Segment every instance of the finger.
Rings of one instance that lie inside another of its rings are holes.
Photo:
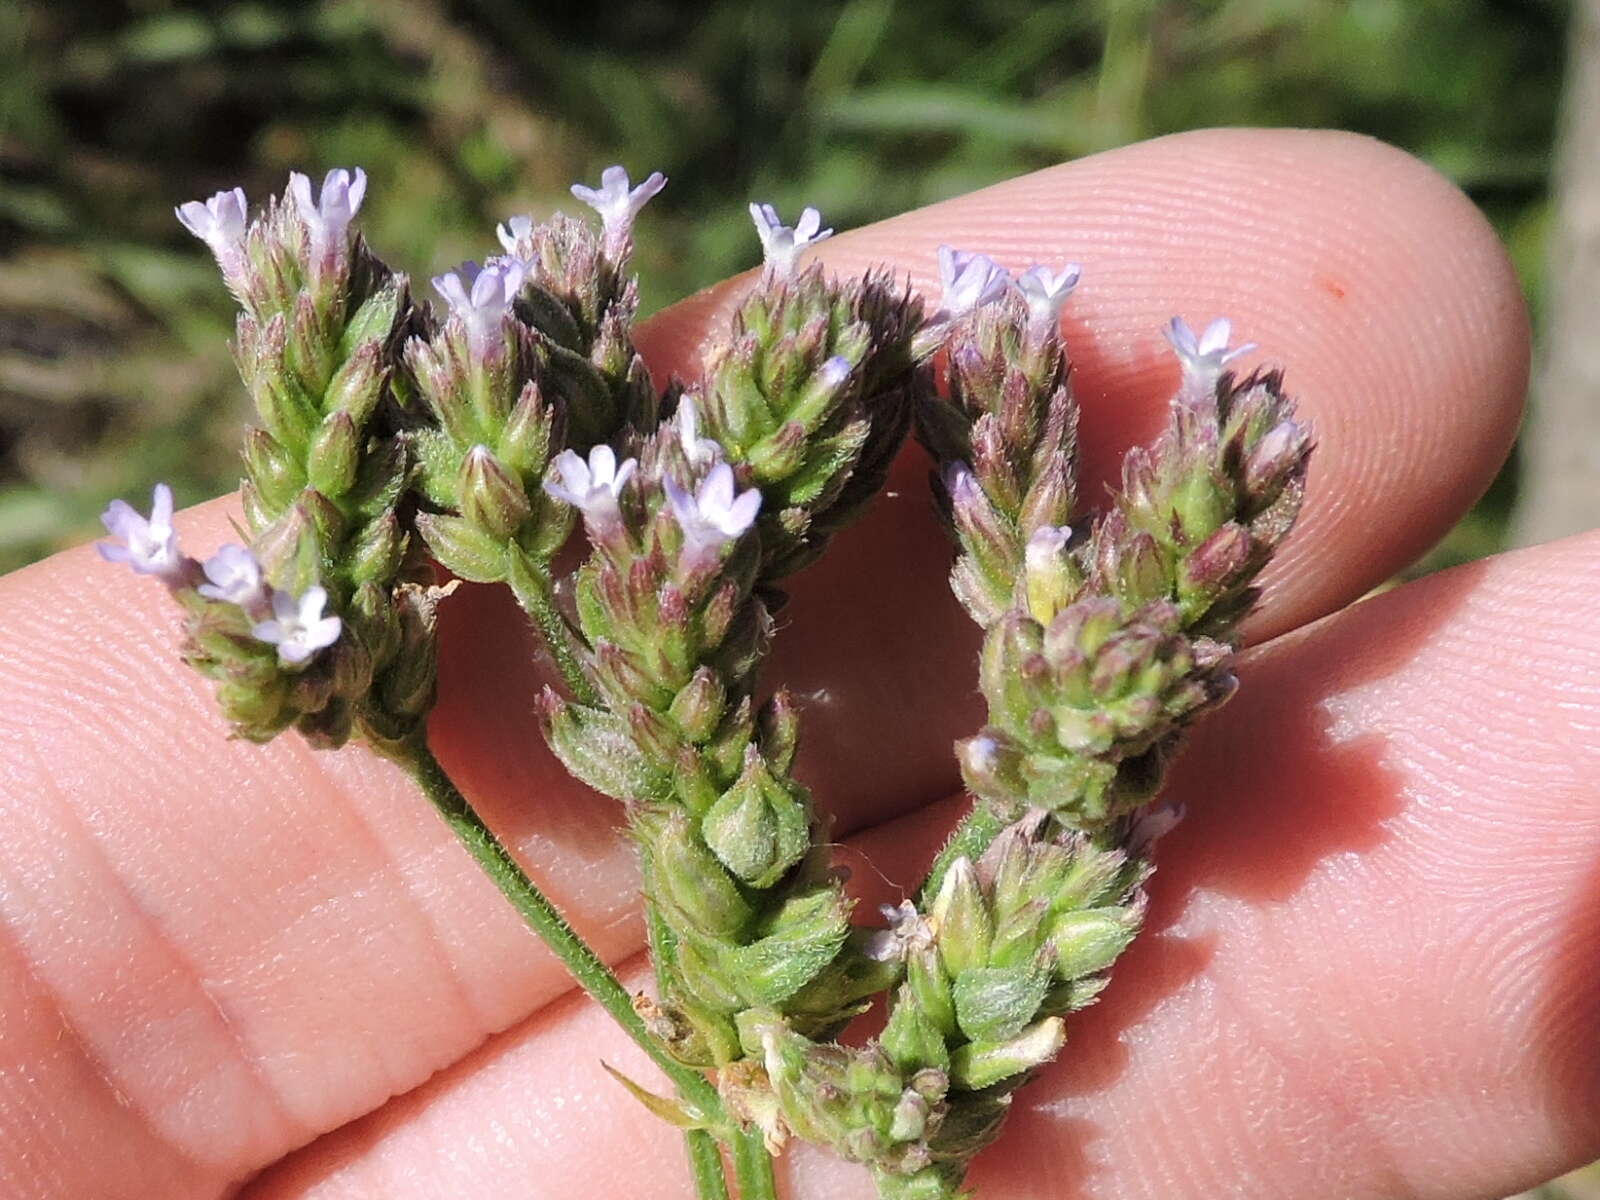
[[[1505,1196],[1600,1154],[1600,974],[1594,967],[1600,916],[1600,534],[1442,575],[1372,600],[1255,656],[1253,684],[1199,736],[1179,766],[1176,788],[1191,815],[1159,849],[1150,921],[1098,1006],[1072,1019],[1065,1056],[1022,1092],[998,1148],[980,1159],[969,1181],[978,1197],[1127,1198],[1296,1195],[1453,1200]],[[551,1195],[575,1194],[594,1178],[602,1195],[681,1196],[680,1149],[598,1074],[599,1057],[647,1070],[591,1005],[575,997],[550,1008],[412,1095],[297,1155],[266,1176],[249,1200],[516,1193],[535,1181]],[[901,821],[861,837],[859,852],[909,882],[922,858],[926,824]],[[791,1164],[795,1197],[870,1197],[864,1173],[811,1153]]]
[[[116,1170],[132,1155],[168,1155],[202,1182],[240,1171],[409,1087],[563,987],[562,980],[392,770],[361,755],[313,756],[291,737],[264,749],[225,742],[205,691],[176,659],[166,598],[78,551],[0,583],[0,672],[8,684],[6,869],[0,892],[16,955],[38,982],[39,1014],[11,1061],[62,1065],[30,1075],[24,1094],[44,1125],[7,1154],[45,1153],[64,1171]],[[1211,240],[1243,235],[1220,191],[1224,177],[1277,177],[1283,189],[1255,237],[1260,255],[1301,244],[1309,257],[1296,268],[1272,258],[1286,280],[1336,249],[1308,239],[1292,206],[1362,185],[1388,202],[1353,218],[1345,236],[1399,253],[1392,230],[1425,231],[1451,271],[1412,262],[1404,278],[1348,292],[1358,326],[1385,332],[1425,300],[1435,314],[1434,347],[1372,416],[1369,401],[1339,387],[1307,394],[1330,463],[1413,409],[1444,413],[1443,391],[1466,410],[1441,424],[1441,474],[1458,481],[1480,457],[1522,343],[1515,321],[1478,329],[1457,294],[1505,299],[1500,255],[1461,199],[1410,160],[1363,142],[1216,134],[1202,156],[1184,138],[1047,173],[998,209],[992,192],[965,202],[1014,239],[1023,219],[1036,226],[1040,254],[1053,253],[1065,230],[1088,230],[1100,196],[1126,171],[1125,195],[1169,196],[1180,184],[1155,185],[1162,155],[1194,204],[1164,200],[1170,221],[1156,229],[1128,226],[1131,245],[1154,239],[1140,268],[1106,230],[1099,235],[1122,306],[1135,305],[1139,271],[1151,276],[1145,308],[1205,313],[1220,277],[1163,273],[1158,264],[1185,248],[1210,270],[1252,271],[1207,256]],[[939,586],[948,553],[918,494],[905,487],[798,584],[773,674],[811,693],[804,775],[847,826],[906,810],[953,779],[946,746],[971,723],[971,633]],[[564,782],[529,733],[532,689],[520,621],[497,593],[468,589],[446,609],[436,738],[445,763],[604,949],[619,955],[639,942],[627,915],[632,868],[606,833],[615,811]],[[1444,484],[1384,476],[1374,464],[1344,479],[1386,499],[1388,519],[1361,544],[1323,539],[1327,570],[1350,580],[1351,564],[1393,557],[1399,530],[1439,520]],[[104,1127],[75,1081],[97,1077],[136,1118],[134,1133],[105,1132],[108,1157],[72,1154],[65,1130]],[[1351,340],[1334,321],[1336,349],[1315,350],[1313,330],[1289,322],[1273,337],[1314,364],[1337,352],[1357,361],[1389,335]],[[1112,387],[1117,356],[1082,331],[1085,391]],[[853,254],[896,254],[897,229],[929,230],[913,216],[855,236]],[[209,546],[227,537],[216,510],[183,525],[192,545]],[[1266,338],[1270,313],[1253,309],[1229,303],[1245,335]],[[959,236],[966,208],[952,201],[939,217]],[[1115,336],[1133,323],[1114,305],[1103,316]],[[1153,347],[1129,343],[1118,355],[1154,363]],[[1214,237],[1172,244],[1173,230],[1210,230]],[[1396,435],[1390,442],[1414,456],[1431,453]],[[79,957],[73,947],[103,945],[118,951]],[[1118,415],[1098,404],[1089,421]]]
[[[816,255],[845,274],[887,262],[937,297],[936,249],[942,242],[989,253],[1014,270],[1036,263],[1081,262],[1084,279],[1067,306],[1064,326],[1083,414],[1084,500],[1097,504],[1128,446],[1154,436],[1176,382],[1177,367],[1159,331],[1175,313],[1196,323],[1220,314],[1233,318],[1236,339],[1261,346],[1240,365],[1279,364],[1319,438],[1302,522],[1292,543],[1268,573],[1267,599],[1251,631],[1257,641],[1309,621],[1365,593],[1429,548],[1484,490],[1505,458],[1520,421],[1529,365],[1526,309],[1509,261],[1482,216],[1448,181],[1416,160],[1374,140],[1336,132],[1229,129],[1162,138],[1035,173],[828,240]],[[654,364],[691,372],[696,347],[720,325],[751,279],[743,275],[672,308],[645,327],[640,343]],[[907,490],[919,491],[920,463],[902,477]],[[864,555],[859,562],[875,586],[885,578]]]

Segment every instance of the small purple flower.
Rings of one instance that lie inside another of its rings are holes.
[[[646,203],[663,189],[668,179],[660,172],[653,172],[636,187],[630,189],[630,180],[627,172],[621,165],[613,165],[602,172],[600,187],[596,190],[580,184],[571,185],[571,192],[575,197],[598,212],[602,218],[608,251],[615,256],[630,235],[633,222]]]
[[[719,550],[725,544],[743,535],[753,525],[761,503],[761,494],[755,487],[738,494],[732,469],[726,462],[719,462],[709,472],[693,494],[687,493],[668,477],[664,482],[668,501],[688,547],[694,556]]]
[[[910,900],[903,900],[897,905],[881,905],[879,911],[888,922],[889,928],[873,932],[866,940],[863,950],[867,957],[880,962],[904,962],[917,953],[931,949],[936,942],[933,927]]]
[[[946,466],[943,472],[943,482],[953,504],[960,508],[963,504],[982,503],[984,498],[981,487],[971,469],[965,462],[955,461]]]
[[[783,225],[774,207],[769,204],[750,203],[749,209],[761,242],[766,266],[781,276],[793,276],[799,252],[832,236],[833,229],[822,229],[820,213],[813,207],[806,207],[794,227]]]
[[[1042,265],[1034,265],[1017,277],[1016,286],[1028,303],[1030,324],[1040,329],[1057,327],[1064,304],[1080,280],[1082,267],[1078,264],[1068,263],[1058,275]]]
[[[954,320],[1003,297],[1011,285],[1010,274],[992,259],[980,253],[959,251],[948,245],[943,245],[937,250],[943,294],[934,320]]]
[[[341,168],[330,170],[325,176],[318,200],[313,200],[310,178],[300,172],[291,172],[289,190],[300,216],[311,232],[313,248],[318,253],[327,253],[342,246],[350,223],[361,207],[367,181],[364,170],[358,167],[352,171]]]
[[[128,564],[136,573],[153,575],[173,583],[185,574],[187,561],[180,551],[173,522],[173,495],[168,484],[159,483],[153,488],[151,516],[146,519],[121,499],[113,500],[100,517],[104,527],[118,541],[97,543],[98,552],[107,561]]]
[[[687,461],[693,466],[718,462],[722,455],[722,447],[713,439],[699,437],[699,424],[696,398],[690,394],[681,398],[675,415],[681,448]]]
[[[1223,316],[1213,320],[1198,337],[1181,317],[1174,317],[1165,331],[1165,336],[1179,357],[1186,381],[1193,381],[1204,389],[1209,389],[1226,366],[1233,360],[1255,349],[1256,343],[1245,343],[1232,349],[1227,348],[1231,333],[1231,321]]]
[[[633,475],[638,465],[636,460],[630,458],[619,464],[611,447],[600,443],[591,449],[587,463],[574,450],[565,450],[553,460],[561,482],[548,479],[544,482],[544,489],[549,495],[570,505],[592,520],[614,519],[618,512],[618,502],[623,489]]]
[[[533,249],[532,236],[535,227],[532,217],[527,215],[518,215],[510,218],[505,222],[497,225],[497,236],[507,255],[528,265],[532,264],[536,257]]]
[[[433,278],[432,284],[466,326],[470,345],[481,354],[491,339],[500,333],[504,319],[521,289],[526,271],[525,263],[511,256],[488,259],[481,267],[471,260],[462,264],[456,270]]]
[[[262,567],[254,553],[244,546],[229,544],[222,547],[201,565],[208,582],[199,585],[198,592],[208,598],[249,608],[262,597]]]
[[[207,245],[226,274],[231,274],[242,262],[244,241],[248,227],[248,204],[242,188],[236,187],[230,190],[217,192],[207,200],[187,202],[173,209],[177,218],[188,231]]]
[[[327,600],[326,590],[320,586],[312,586],[298,599],[288,592],[274,589],[271,596],[273,619],[252,625],[251,634],[259,640],[276,646],[280,663],[286,666],[303,665],[318,651],[334,644],[342,632],[342,622],[338,616],[323,616]]]

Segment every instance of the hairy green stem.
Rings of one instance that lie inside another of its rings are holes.
[[[645,908],[649,956],[653,965],[658,997],[665,1001],[669,993],[669,967],[671,948],[671,936],[652,897],[653,889],[650,880],[651,867],[647,855],[640,860],[644,875],[643,899]],[[685,1134],[686,1148],[692,1170],[698,1180],[709,1162],[715,1161],[716,1185],[725,1189],[726,1183],[720,1150],[707,1132],[700,1130],[686,1130]],[[736,1168],[740,1165],[737,1142],[742,1135],[736,1134],[730,1143]],[[741,1183],[741,1200],[745,1189]]]
[[[763,1136],[758,1130],[739,1130],[732,1142],[733,1161],[741,1200],[778,1200],[772,1158],[767,1150]]]
[[[514,573],[510,581],[511,589],[519,604],[536,626],[573,699],[582,704],[593,706],[600,703],[600,695],[583,667],[574,632],[556,603],[548,574],[530,570],[525,576]]]
[[[706,1130],[686,1130],[685,1135],[686,1147],[692,1176],[698,1200],[729,1200],[724,1163],[719,1145],[716,1139]]]
[[[409,753],[399,758],[439,813],[482,869],[587,992],[614,1018],[678,1089],[681,1098],[711,1125],[731,1127],[716,1089],[702,1074],[674,1060],[645,1027],[628,993],[609,968],[579,936],[551,901],[541,892],[455,786],[421,737],[409,743]],[[708,1134],[690,1138],[689,1154],[699,1200],[726,1200],[727,1195],[720,1155]]]
[[[1008,823],[989,802],[977,798],[972,810],[965,816],[950,839],[938,855],[919,894],[920,906],[925,912],[937,894],[949,867],[961,856],[976,860],[989,846]]]

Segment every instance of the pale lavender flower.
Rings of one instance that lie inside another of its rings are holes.
[[[637,461],[631,458],[619,463],[610,445],[599,444],[591,448],[587,462],[571,449],[565,450],[555,458],[554,464],[561,481],[546,479],[544,489],[549,495],[570,505],[592,520],[606,521],[615,518],[619,511],[618,502],[623,489],[637,469]]]
[[[699,424],[696,398],[690,394],[681,398],[675,415],[680,445],[687,461],[692,465],[712,464],[721,458],[722,448],[716,440],[699,437]]]
[[[631,188],[627,171],[621,165],[613,165],[602,172],[600,187],[596,190],[580,184],[572,184],[571,192],[575,197],[598,212],[602,218],[607,252],[616,257],[625,245],[631,233],[632,224],[646,203],[663,189],[668,179],[660,172],[654,172],[636,187]]]
[[[910,900],[903,900],[897,905],[882,905],[879,910],[889,924],[887,929],[876,931],[867,937],[862,952],[868,957],[880,962],[904,962],[915,954],[932,948],[935,941],[934,931],[931,925]]]
[[[1187,809],[1182,803],[1164,803],[1150,806],[1135,817],[1129,829],[1125,842],[1128,852],[1135,856],[1145,854],[1163,837],[1183,821]]]
[[[968,464],[959,460],[948,463],[943,472],[943,481],[954,505],[958,506],[982,503],[985,499],[982,489]]]
[[[326,590],[320,586],[311,586],[298,600],[289,592],[275,589],[271,596],[273,619],[254,624],[250,632],[258,640],[276,646],[280,663],[286,666],[303,665],[318,651],[334,644],[342,632],[342,622],[338,616],[323,616],[327,600]]]
[[[754,523],[761,501],[760,490],[753,488],[737,494],[733,471],[727,463],[718,463],[710,471],[693,494],[687,493],[668,477],[664,482],[668,501],[685,540],[695,557],[707,552],[713,552],[745,533]]]
[[[820,213],[813,207],[806,207],[794,227],[783,225],[773,205],[750,203],[749,209],[761,242],[766,266],[782,277],[793,275],[800,251],[833,235],[833,229],[822,229]]]
[[[310,178],[300,172],[291,172],[289,190],[300,216],[311,232],[314,252],[320,255],[342,249],[349,225],[360,208],[364,195],[367,180],[364,170],[358,167],[352,171],[337,167],[326,174],[318,198],[313,200]]]
[[[1041,526],[1031,535],[1025,549],[1025,566],[1031,573],[1047,570],[1056,564],[1068,545],[1072,531],[1068,525],[1056,526]]]
[[[980,253],[960,251],[948,245],[941,245],[937,253],[943,292],[935,320],[954,320],[1004,296],[1011,284],[1010,274],[992,259]]]
[[[173,495],[168,484],[158,483],[153,489],[151,515],[147,519],[121,499],[113,500],[101,516],[102,524],[117,541],[96,543],[99,553],[107,561],[127,564],[138,574],[154,575],[170,583],[178,581],[187,573],[188,561],[181,553],[173,522]]]
[[[227,278],[235,275],[244,263],[244,242],[248,228],[248,204],[242,188],[236,187],[230,190],[217,192],[207,200],[187,202],[173,209],[177,218],[188,231],[207,245]]]
[[[1016,279],[1016,286],[1027,302],[1029,310],[1030,324],[1039,329],[1056,328],[1059,324],[1062,308],[1081,278],[1081,265],[1069,262],[1059,273],[1052,273],[1046,266],[1035,264]]]
[[[501,331],[504,319],[521,289],[527,266],[515,257],[498,257],[487,260],[481,268],[475,261],[464,262],[454,271],[433,278],[432,284],[465,325],[473,351],[482,354]]]
[[[253,606],[262,596],[262,567],[254,552],[243,546],[228,543],[201,564],[208,582],[199,585],[197,589],[202,596],[244,607]]]
[[[1209,391],[1225,367],[1233,360],[1255,349],[1257,345],[1251,341],[1229,350],[1228,343],[1232,333],[1230,320],[1224,317],[1215,318],[1198,337],[1181,317],[1174,317],[1164,333],[1180,359],[1186,384],[1203,391]]]
[[[839,387],[847,380],[853,368],[849,360],[840,355],[834,355],[827,359],[818,370],[817,377],[818,383],[830,391]]]
[[[533,248],[532,235],[535,227],[532,217],[527,215],[518,215],[510,218],[506,221],[497,225],[497,236],[507,255],[529,265],[535,261],[536,256]]]

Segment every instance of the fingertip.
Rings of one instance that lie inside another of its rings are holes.
[[[1529,364],[1529,323],[1516,273],[1489,223],[1453,183],[1417,158],[1368,137],[1330,131],[1219,129],[1173,135],[1063,164],[837,236],[818,249],[817,256],[842,274],[889,262],[926,293],[937,291],[937,247],[946,242],[991,254],[1009,268],[1081,262],[1084,275],[1064,317],[1083,420],[1084,483],[1079,492],[1093,504],[1117,475],[1125,448],[1154,436],[1178,373],[1160,330],[1176,314],[1197,326],[1219,315],[1232,318],[1235,341],[1259,344],[1239,365],[1279,364],[1318,438],[1301,527],[1264,578],[1268,599],[1248,632],[1255,640],[1284,631],[1346,603],[1399,570],[1437,541],[1486,489],[1512,445],[1521,417]],[[699,294],[650,321],[639,341],[657,369],[693,375],[696,349],[753,279],[748,273]]]

